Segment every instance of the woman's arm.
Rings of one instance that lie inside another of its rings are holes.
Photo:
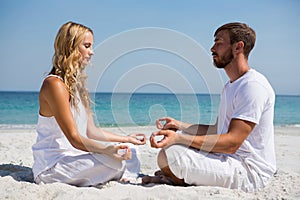
[[[146,136],[143,134],[132,134],[127,136],[123,136],[115,134],[97,127],[94,123],[92,112],[89,112],[88,115],[88,122],[87,135],[89,138],[101,141],[114,142],[132,143],[136,145],[142,145],[146,143]]]
[[[130,150],[127,146],[105,146],[85,137],[81,136],[79,133],[69,105],[69,94],[67,89],[64,83],[59,79],[54,77],[50,77],[44,80],[40,93],[40,114],[47,116],[54,116],[61,129],[65,135],[68,140],[74,148],[84,151],[107,154],[117,159],[123,160],[124,159],[130,159],[131,155]],[[127,149],[127,153],[122,157],[117,154],[118,149]]]

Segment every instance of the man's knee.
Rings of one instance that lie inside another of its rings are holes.
[[[183,179],[180,179],[175,176],[169,167],[168,162],[167,156],[164,149],[163,149],[159,152],[158,157],[158,165],[160,168],[165,181],[170,182],[167,184],[176,185],[186,186],[186,185]]]

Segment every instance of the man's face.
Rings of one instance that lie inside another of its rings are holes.
[[[222,30],[216,34],[213,47],[211,49],[212,54],[213,58],[214,64],[217,68],[224,68],[232,61],[233,57],[232,50],[232,46],[231,46],[229,34],[227,30]]]

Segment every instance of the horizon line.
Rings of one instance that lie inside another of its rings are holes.
[[[155,92],[151,91],[147,92],[120,92],[102,91],[98,91],[96,92],[90,92],[90,94],[95,94],[99,93],[104,94],[165,94],[182,95],[194,95],[192,94],[201,95],[220,95],[220,93],[207,93],[203,92],[191,93],[185,93],[179,92],[181,93],[162,92]],[[0,93],[6,93],[4,92],[11,93],[39,93],[39,90],[0,90]],[[276,96],[296,96],[294,97],[300,96],[300,94],[287,94],[275,93]]]

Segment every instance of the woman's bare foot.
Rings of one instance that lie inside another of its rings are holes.
[[[121,178],[120,181],[122,183],[130,183],[130,179],[128,178]]]

